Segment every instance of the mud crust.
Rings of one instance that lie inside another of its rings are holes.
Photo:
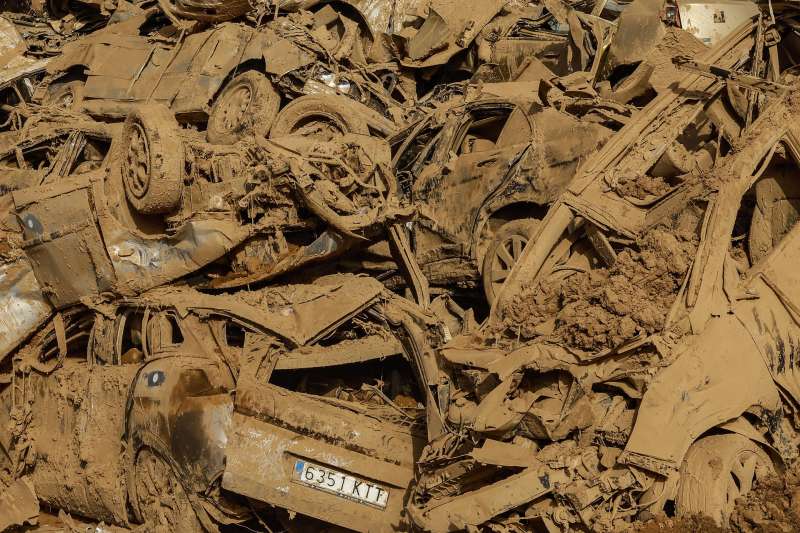
[[[746,437],[734,434],[708,436],[697,441],[690,449],[681,467],[681,472],[676,503],[679,515],[703,515],[711,517],[718,526],[726,526],[739,498],[748,495],[756,480],[774,472],[772,463],[768,455],[755,443]]]
[[[280,105],[280,95],[266,76],[256,71],[246,71],[234,77],[221,92],[213,104],[208,122],[207,135],[209,142],[217,144],[233,144],[245,137],[252,135],[266,137],[277,115]]]
[[[346,97],[334,95],[308,95],[299,98],[289,104],[281,111],[272,127],[270,137],[275,138],[299,133],[319,137],[330,138],[349,133],[368,135],[369,130],[366,120],[358,114],[358,108]]]
[[[178,207],[181,198],[183,178],[184,152],[178,124],[171,112],[166,107],[156,104],[147,104],[139,107],[129,115],[125,122],[121,140],[122,178],[127,199],[136,210],[143,214],[159,214],[171,212]]]

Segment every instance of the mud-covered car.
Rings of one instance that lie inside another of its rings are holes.
[[[215,530],[216,525],[250,520],[253,508],[267,520],[270,506],[361,531],[395,530],[400,524],[415,461],[427,437],[425,425],[436,421],[436,404],[426,392],[425,360],[445,332],[432,315],[385,291],[379,282],[365,277],[335,276],[316,280],[315,285],[293,285],[212,296],[181,287],[160,288],[138,297],[109,302],[100,300],[62,311],[3,367],[15,384],[2,391],[0,463],[13,475],[27,475],[41,501],[74,514],[121,525],[144,523],[150,531],[162,527],[181,532]],[[299,527],[305,519],[298,516],[289,527]]]
[[[321,122],[346,133],[377,133],[386,136],[397,128],[389,117],[402,119],[401,107],[414,96],[404,93],[396,71],[370,67],[344,68],[340,60],[348,60],[357,65],[365,64],[371,41],[368,31],[362,31],[357,21],[348,18],[346,23],[332,7],[327,7],[298,21],[283,17],[257,28],[245,24],[223,23],[202,31],[188,32],[175,26],[156,8],[122,22],[110,25],[64,46],[63,53],[48,65],[48,78],[36,96],[43,102],[81,110],[97,117],[122,119],[139,104],[149,102],[162,103],[171,109],[180,122],[205,126],[209,142],[229,144],[254,133],[265,137],[271,130],[273,136],[289,134]]]
[[[133,113],[119,134],[102,125],[47,126],[37,129],[28,151],[24,141],[9,153],[7,162],[19,165],[39,157],[39,170],[17,168],[6,175],[9,190],[18,178],[32,186],[17,189],[0,198],[8,211],[3,218],[3,236],[16,252],[24,252],[24,258],[11,257],[7,267],[18,275],[0,277],[0,284],[11,305],[5,308],[0,323],[14,325],[18,320],[21,305],[30,311],[24,322],[29,325],[47,319],[47,306],[40,306],[42,293],[56,309],[79,303],[82,298],[107,292],[132,295],[191,274],[202,275],[196,282],[217,288],[232,288],[259,282],[339,254],[356,245],[382,237],[387,226],[410,218],[414,209],[400,205],[389,163],[388,145],[376,139],[344,137],[336,142],[321,142],[297,136],[275,141],[260,139],[229,145],[210,145],[183,131],[167,109],[153,104]],[[29,328],[9,328],[10,337],[3,339],[3,354],[30,333]],[[31,270],[41,290],[31,292]]]
[[[793,89],[757,105],[753,124],[722,137],[719,116],[705,116],[706,101],[688,95],[729,93],[714,78],[688,75],[674,94],[659,97],[604,146],[551,208],[502,289],[481,336],[459,337],[440,351],[449,375],[449,426],[465,428],[433,441],[419,461],[421,473],[408,511],[419,528],[437,531],[484,525],[534,531],[623,529],[636,519],[665,513],[702,514],[725,526],[738,497],[746,494],[757,480],[782,469],[797,458],[794,406],[800,396],[796,377],[797,293],[793,263],[800,250],[800,197],[796,180],[800,150]],[[752,60],[751,49],[756,23],[741,27],[704,56],[721,68]],[[675,139],[693,160],[686,171],[662,175],[664,155],[676,149],[663,139]],[[686,132],[707,132],[689,141]],[[714,166],[705,152],[718,153]]]
[[[485,85],[480,96],[467,98],[453,97],[426,118],[393,138],[394,166],[400,189],[417,207],[420,216],[413,224],[412,239],[417,260],[433,285],[473,284],[480,279],[486,297],[491,301],[527,242],[528,236],[544,215],[549,204],[554,201],[573,176],[580,162],[598,149],[613,131],[606,126],[545,105],[527,83]]]
[[[38,81],[45,75],[48,59],[38,59],[26,56],[27,48],[26,43],[12,22],[4,17],[0,17],[0,66],[2,70],[0,77],[0,130],[4,131],[21,125],[24,121],[24,115],[19,113],[18,106],[24,106],[33,96]],[[5,143],[4,139],[0,136],[0,144]]]

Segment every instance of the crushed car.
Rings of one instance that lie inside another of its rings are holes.
[[[380,140],[343,138],[339,141],[323,143],[302,137],[287,137],[279,142],[259,139],[234,145],[212,145],[185,135],[168,109],[153,104],[133,113],[115,137],[113,125],[40,125],[28,144],[18,144],[5,161],[23,166],[39,157],[38,169],[20,169],[6,174],[11,192],[2,198],[10,211],[6,231],[14,250],[22,251],[30,264],[13,267],[34,274],[42,293],[56,309],[76,304],[83,298],[109,292],[129,296],[197,272],[211,289],[233,288],[268,280],[382,237],[387,227],[411,218],[414,208],[401,205],[389,166],[388,146]],[[18,294],[26,277],[13,276],[2,279],[5,294]],[[8,349],[30,332],[25,328],[8,340]],[[45,318],[37,295],[30,307]],[[10,182],[21,180],[32,186],[15,189]],[[12,305],[5,308],[10,315],[17,315]],[[16,318],[11,316],[2,320],[14,325]]]
[[[753,122],[746,126],[747,114],[735,118],[740,128],[726,135],[708,110],[715,98],[727,99],[726,83],[717,75],[686,74],[677,93],[661,96],[619,131],[581,171],[545,217],[499,294],[488,322],[477,335],[459,337],[440,350],[451,431],[430,442],[419,462],[420,473],[408,511],[415,524],[423,530],[452,531],[482,527],[517,531],[620,530],[638,519],[670,512],[688,516],[702,514],[725,527],[738,497],[750,491],[755,481],[782,470],[797,458],[798,435],[794,417],[799,394],[793,369],[797,327],[793,261],[798,249],[800,207],[795,180],[800,157],[794,88],[779,82],[777,94],[753,93],[759,100]],[[706,54],[714,72],[725,72],[725,65],[756,60],[770,51],[754,45],[763,26],[756,20],[742,26]],[[711,135],[683,146],[694,159],[687,170],[660,177],[659,163],[670,143],[662,143],[661,151],[647,150],[663,134],[687,144],[685,131],[704,131]],[[702,164],[709,142],[717,143],[710,164]]]
[[[528,236],[544,215],[547,207],[571,180],[580,162],[598,149],[613,132],[611,127],[558,108],[531,91],[528,83],[486,84],[478,95],[452,96],[425,118],[394,137],[393,162],[400,192],[408,197],[419,211],[411,233],[416,258],[431,284],[441,286],[480,284],[490,302],[527,242]]]
[[[209,143],[230,144],[249,135],[276,136],[291,134],[321,123],[345,133],[388,135],[396,130],[395,120],[402,123],[405,104],[412,103],[415,95],[403,90],[391,65],[366,65],[371,41],[369,34],[357,31],[358,22],[350,20],[352,34],[342,35],[324,25],[335,13],[329,6],[312,15],[305,12],[292,19],[283,17],[257,28],[241,23],[224,23],[203,31],[191,32],[173,25],[157,7],[66,44],[62,53],[48,64],[48,77],[37,92],[37,99],[45,105],[57,105],[86,112],[96,117],[122,119],[139,104],[149,102],[162,103],[171,109],[180,122],[205,128]],[[349,60],[353,68],[344,68],[343,60]]]
[[[120,525],[145,524],[149,531],[162,527],[185,532],[213,530],[217,525],[244,522],[257,513],[266,520],[274,506],[299,515],[288,523],[302,525],[305,516],[361,531],[393,531],[404,523],[404,506],[416,459],[427,438],[427,425],[437,426],[437,403],[430,395],[426,374],[434,347],[447,331],[433,315],[386,291],[379,282],[369,278],[341,275],[319,279],[312,285],[290,285],[213,295],[182,287],[158,288],[139,297],[108,301],[101,298],[62,311],[3,367],[6,378],[2,398],[0,461],[14,477],[25,475],[40,500],[65,511]]]

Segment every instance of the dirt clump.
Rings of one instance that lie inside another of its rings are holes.
[[[613,266],[582,271],[569,276],[559,285],[545,284],[531,294],[526,292],[514,297],[505,309],[504,324],[525,339],[544,334],[551,328],[550,339],[580,350],[597,351],[616,347],[635,337],[653,334],[663,327],[669,310],[689,268],[698,243],[695,234],[687,231],[671,231],[665,226],[659,226],[644,234],[635,244],[620,251]],[[553,321],[551,326],[544,325],[548,320]]]
[[[773,475],[757,481],[752,491],[737,501],[737,505],[730,519],[730,530],[745,533],[788,533],[800,530],[800,466],[796,463],[782,475]]]

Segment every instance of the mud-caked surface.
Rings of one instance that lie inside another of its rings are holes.
[[[543,287],[532,294],[524,293],[514,297],[504,311],[504,322],[509,329],[518,333],[521,338],[535,338],[537,334],[548,333],[548,327],[545,323],[555,317],[548,338],[581,350],[596,351],[616,347],[631,339],[655,333],[663,327],[671,306],[691,264],[698,243],[691,213],[687,213],[680,221],[677,230],[662,226],[654,228],[637,240],[634,246],[627,247],[620,252],[612,268],[593,268],[570,275],[558,285]]]
[[[748,533],[790,533],[800,530],[800,464],[795,463],[784,475],[773,475],[757,481],[753,491],[738,500],[736,508],[732,516],[730,529],[735,532]]]

